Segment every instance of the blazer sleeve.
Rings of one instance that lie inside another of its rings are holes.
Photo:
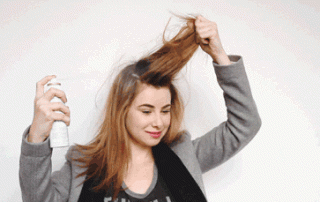
[[[199,164],[203,173],[221,164],[229,159],[242,149],[246,145],[251,141],[261,127],[261,120],[259,116],[257,108],[252,96],[247,76],[244,67],[242,57],[233,55],[234,56],[228,56],[233,63],[230,65],[220,65],[213,63],[219,85],[222,89],[226,107],[227,107],[227,120],[204,135],[192,141]]]
[[[19,176],[20,184],[22,195],[23,201],[28,202],[32,202],[67,201],[69,197],[69,193],[71,184],[71,171],[70,148],[66,156],[67,160],[60,170],[55,172],[51,174],[52,170],[52,164],[51,160],[52,152],[52,148],[50,148],[49,138],[45,141],[41,143],[31,143],[26,140],[30,127],[26,129],[23,135],[22,142],[20,159]]]

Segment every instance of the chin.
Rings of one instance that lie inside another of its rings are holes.
[[[153,139],[147,139],[149,140],[145,142],[145,145],[151,147],[153,147],[159,144],[161,141],[163,137],[164,136],[162,136],[158,138],[154,138],[150,137]]]
[[[160,143],[162,138],[161,138],[148,142],[147,146],[148,145],[149,147],[153,147],[159,144]]]

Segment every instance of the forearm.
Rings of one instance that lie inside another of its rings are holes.
[[[230,127],[242,132],[244,134],[255,134],[259,128],[261,123],[257,108],[253,98],[247,75],[244,68],[242,58],[239,56],[230,56],[230,59],[238,63],[226,66],[220,65],[215,65],[215,71],[217,78],[218,82],[224,93],[223,93],[227,110],[227,114],[228,118],[227,122]]]
[[[239,56],[228,56],[233,63],[230,65],[219,65],[214,63],[217,79],[220,86],[224,92],[225,103],[227,108],[227,120],[216,127],[203,136],[194,140],[193,142],[202,171],[205,172],[219,165],[229,159],[244,147],[255,135],[259,129],[261,124],[260,118],[254,101],[251,92],[247,76],[243,64],[242,58]]]
[[[214,62],[215,63],[219,65],[228,65],[232,64],[232,63],[229,58],[227,54],[226,54],[224,50],[221,50],[223,51],[219,54],[210,54],[210,55]]]
[[[71,183],[71,165],[70,161],[72,152],[68,152],[67,156],[67,160],[60,170],[52,173],[52,164],[51,162],[52,150],[50,147],[50,138],[41,143],[31,143],[27,141],[26,137],[29,131],[29,128],[27,128],[23,135],[20,160],[19,178],[23,201],[30,201],[34,202],[41,201],[41,202],[48,201],[66,201],[69,199]]]
[[[52,172],[51,163],[51,158],[52,150],[49,145],[48,140],[45,142],[37,144],[27,142],[26,137],[29,131],[28,129],[24,132],[22,143],[20,160],[19,179],[22,193],[23,201],[49,201],[51,196],[51,189],[52,185],[51,178],[51,170]]]

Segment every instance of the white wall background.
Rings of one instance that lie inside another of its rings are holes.
[[[95,101],[98,90],[102,96],[107,85],[99,91],[100,87],[108,77],[110,70],[128,60],[138,59],[142,54],[152,50],[158,44],[165,26],[171,15],[169,11],[182,14],[200,14],[209,19],[217,22],[224,47],[228,54],[239,54],[243,56],[252,89],[263,123],[262,127],[258,134],[248,146],[229,161],[204,175],[205,184],[209,201],[320,201],[320,89],[320,56],[320,5],[318,1],[260,0],[172,0],[165,2],[144,0],[134,1],[88,0],[68,1],[58,0],[34,1],[0,0],[0,129],[1,133],[0,150],[0,168],[1,178],[0,187],[0,201],[22,201],[18,176],[20,148],[22,131],[33,121],[33,101],[35,94],[35,83],[46,75],[55,74],[62,79],[71,112],[71,124],[69,128],[70,142],[84,143],[92,137],[92,126],[97,116]],[[179,85],[188,103],[185,121],[187,129],[196,137],[206,132],[226,119],[226,115],[222,93],[217,84],[210,60],[200,48],[181,78]],[[64,161],[65,149],[54,150],[53,161],[53,170],[58,170]],[[174,18],[171,27],[179,22]]]

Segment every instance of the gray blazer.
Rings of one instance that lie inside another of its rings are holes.
[[[251,93],[250,87],[244,67],[242,57],[233,55],[229,57],[233,64],[225,66],[213,63],[218,82],[224,93],[224,97],[227,110],[227,120],[204,135],[192,141],[191,136],[187,131],[178,141],[172,143],[170,147],[182,161],[205,195],[205,190],[202,177],[202,174],[228,160],[250,142],[257,133],[261,126],[261,120]],[[52,150],[50,146],[49,138],[45,141],[41,143],[29,143],[26,139],[30,127],[28,127],[23,134],[20,159],[19,177],[23,201],[37,202],[54,201],[68,201],[73,202],[78,200],[82,187],[85,176],[77,178],[75,176],[85,170],[80,168],[71,159],[72,156],[79,155],[70,147],[66,155],[66,162],[60,170],[52,173],[51,160]]]

